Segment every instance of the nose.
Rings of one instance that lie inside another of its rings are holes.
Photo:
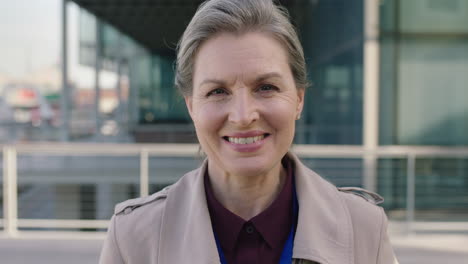
[[[250,125],[259,119],[258,103],[256,101],[254,97],[251,93],[248,88],[239,88],[233,95],[230,106],[228,121],[238,126],[245,127]]]

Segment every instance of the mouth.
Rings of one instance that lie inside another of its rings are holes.
[[[266,133],[265,134],[251,137],[238,137],[224,136],[223,138],[224,140],[233,144],[243,145],[248,144],[252,144],[262,140],[270,135],[271,134]]]

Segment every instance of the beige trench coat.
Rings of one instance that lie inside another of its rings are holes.
[[[188,173],[175,184],[147,197],[129,200],[117,205],[108,232],[100,257],[100,264],[183,264],[187,263],[204,264],[220,264],[206,201],[203,180],[204,173],[207,168],[207,160],[200,168]],[[295,165],[295,177],[299,206],[298,224],[294,243],[293,258],[295,263],[350,264],[397,264],[387,233],[387,218],[382,208],[375,205],[379,197],[364,191],[346,189],[340,190],[303,165],[295,155],[287,153]]]

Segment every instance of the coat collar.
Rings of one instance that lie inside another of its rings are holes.
[[[321,263],[333,263],[354,264],[353,247],[353,231],[351,223],[351,219],[347,208],[340,196],[336,187],[322,178],[304,165],[293,153],[287,153],[288,157],[292,160],[295,165],[295,184],[298,197],[299,206],[298,225],[294,243],[293,257],[299,259],[305,259]]]
[[[287,153],[288,157],[292,160],[295,167],[295,180],[299,206],[298,226],[294,243],[293,257],[323,263],[334,263],[353,264],[353,234],[349,213],[336,188],[303,165],[293,153]],[[206,200],[203,179],[207,166],[207,159],[200,168],[187,174],[170,188],[166,202],[166,207],[163,215],[158,253],[158,263],[219,263],[219,259]]]
[[[207,160],[205,160],[200,168],[187,174],[170,188],[166,201],[166,207],[163,216],[162,222],[158,256],[159,256],[157,263],[169,264],[176,263],[205,263],[209,264],[220,263],[211,223],[205,195],[203,176],[207,168]]]

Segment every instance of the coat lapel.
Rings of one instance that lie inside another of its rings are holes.
[[[170,189],[167,197],[166,206],[162,221],[160,242],[159,246],[158,263],[162,264],[185,263],[219,263],[219,258],[215,242],[205,195],[203,180],[203,176],[207,166],[207,161],[205,161],[201,168],[191,172],[186,175]]]
[[[293,256],[294,258],[311,260],[320,263],[331,263],[354,264],[353,247],[353,231],[348,210],[346,206],[340,197],[338,191],[335,186],[327,182],[314,172],[303,165],[295,155],[288,153],[288,155],[293,161],[295,165],[295,184],[298,197],[299,207],[298,225],[295,239]]]

